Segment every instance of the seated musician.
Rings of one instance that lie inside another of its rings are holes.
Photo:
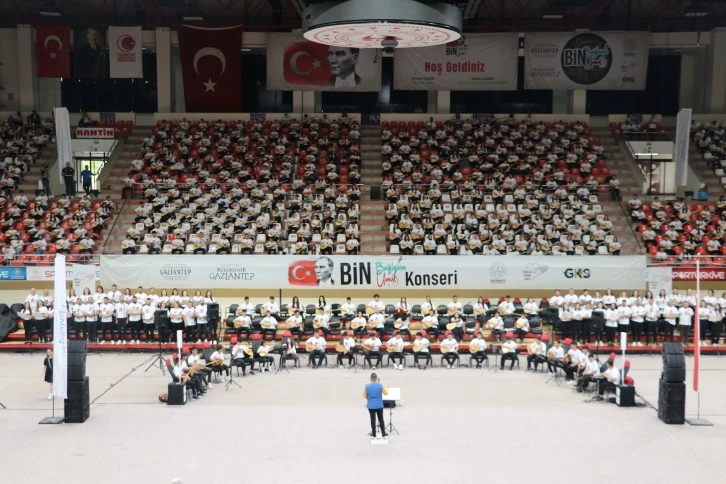
[[[328,315],[325,313],[317,313],[313,319],[313,323],[316,329],[322,330],[326,339],[329,334],[329,329],[328,325],[329,319]]]
[[[187,363],[190,368],[197,367],[201,366],[197,372],[200,376],[202,380],[203,385],[206,385],[210,390],[212,387],[210,380],[211,378],[211,370],[208,368],[203,366],[201,357],[198,354],[198,350],[195,346],[191,350],[191,354],[187,358]]]
[[[458,340],[463,340],[464,336],[464,321],[461,317],[458,312],[451,317],[450,322],[456,324],[452,330],[454,337]]]
[[[337,358],[337,365],[339,366],[343,365],[343,359],[347,358],[348,361],[347,366],[352,365],[354,360],[354,354],[356,343],[350,331],[344,331],[343,337],[341,338],[340,343],[344,347],[344,351],[338,353]]]
[[[276,302],[274,296],[270,296],[269,301],[263,304],[262,307],[265,311],[265,312],[270,314],[273,318],[277,318],[280,310],[279,306]]]
[[[234,321],[234,325],[238,339],[240,338],[243,333],[247,334],[248,338],[251,330],[251,318],[246,314],[246,310],[243,309],[241,310],[238,309],[239,315],[235,317]]]
[[[356,305],[353,304],[350,297],[346,297],[346,302],[342,305],[340,309],[341,321],[345,323],[350,321],[355,318],[356,312]]]
[[[518,359],[517,348],[518,350],[518,344],[514,341],[512,332],[507,332],[505,335],[506,340],[502,345],[502,354],[500,362],[500,369],[504,369],[505,362],[511,359],[510,370],[514,369],[513,368],[515,363]]]
[[[372,369],[375,370],[377,366],[380,366],[382,361],[382,355],[380,351],[380,347],[382,343],[375,331],[369,331],[369,337],[363,342],[364,350],[366,351],[365,360]],[[376,363],[374,365],[372,362],[373,357],[376,359]]]
[[[248,365],[250,368],[250,374],[253,375],[254,361],[253,357],[247,355],[245,351],[249,351],[249,348],[239,340],[235,341],[233,340],[234,345],[232,348],[232,355],[231,366],[241,367],[243,372],[243,376],[246,376],[246,370]]]
[[[412,340],[412,336],[409,327],[410,323],[408,314],[400,317],[394,322],[394,326],[399,334],[400,334],[403,339],[403,334],[407,334],[410,342]],[[398,327],[395,326],[398,325]]]
[[[433,364],[432,358],[429,349],[430,343],[428,339],[423,332],[418,332],[415,339],[413,344],[414,354],[414,365],[420,369],[426,369],[429,364]],[[419,364],[419,358],[424,358],[424,365],[422,368]]]
[[[310,354],[309,360],[312,365],[313,369],[319,368],[323,360],[325,355],[325,351],[327,344],[322,331],[317,331],[315,335],[310,338],[306,341],[306,346],[314,346],[314,350]]]
[[[404,339],[400,336],[400,332],[397,330],[395,330],[392,337],[388,340],[387,344],[388,348],[392,346],[396,348],[389,353],[389,358],[393,361],[394,365],[394,369],[403,370],[405,361],[405,358],[403,353],[404,343]]]
[[[530,370],[534,365],[534,371],[536,372],[540,363],[544,364],[547,360],[546,353],[547,355],[547,346],[545,342],[548,340],[548,335],[538,335],[536,340],[528,345],[527,370]]]
[[[271,312],[269,309],[265,311],[265,315],[259,323],[262,328],[263,339],[266,334],[270,334],[274,337],[276,333],[277,329],[277,318],[273,317]]]
[[[452,300],[447,306],[448,311],[449,315],[452,315],[458,312],[461,312],[463,306],[459,299],[457,295],[452,296]]]
[[[438,320],[436,313],[434,309],[431,309],[427,314],[422,321],[422,325],[424,329],[434,337],[438,337],[439,333]]]
[[[581,375],[576,386],[576,391],[580,392],[584,392],[587,388],[590,382],[594,379],[600,377],[600,369],[599,365],[595,359],[594,354],[587,354],[587,363],[584,370]]]
[[[385,304],[381,301],[380,302],[380,297],[378,294],[374,294],[374,299],[367,304],[367,308],[370,312],[377,311],[381,313],[383,312],[385,308]]]
[[[181,362],[178,355],[174,355],[174,361],[175,365],[173,371],[174,376],[180,383],[184,383],[188,385],[192,388],[193,398],[197,399],[206,393],[202,386],[201,379],[198,375],[191,376],[189,373],[190,369],[182,358]]]
[[[359,311],[356,317],[351,320],[351,327],[353,330],[355,335],[362,336],[366,331],[367,320],[364,316],[362,311]]]
[[[553,374],[559,368],[563,367],[564,353],[565,355],[564,349],[560,340],[556,340],[553,347],[550,348],[547,355],[548,359],[547,363],[548,367],[548,373]]]
[[[274,360],[272,356],[269,353],[271,349],[267,344],[264,338],[257,347],[254,354],[254,358],[259,362],[260,371],[266,372],[270,371],[270,368]]]
[[[523,306],[523,310],[526,315],[533,314],[538,314],[538,309],[539,311],[538,305],[531,296]]]
[[[289,330],[285,330],[281,339],[282,351],[280,358],[280,366],[284,367],[286,360],[293,360],[293,365],[299,367],[299,358],[297,354],[297,349],[295,340],[291,331]]]
[[[519,338],[520,342],[524,342],[525,337],[530,332],[529,319],[523,314],[518,316],[518,318],[515,322],[515,326],[517,334]]]
[[[507,295],[504,300],[498,306],[498,312],[503,316],[510,315],[514,313],[514,305],[511,301],[511,296]]]
[[[208,363],[220,373],[224,372],[228,381],[230,374],[229,366],[224,363],[225,358],[224,353],[224,346],[221,344],[217,344],[216,351],[212,354]],[[222,376],[220,380],[225,381],[225,376]]]
[[[474,346],[479,347],[478,351],[472,353],[472,358],[476,361],[477,365],[476,368],[481,368],[483,361],[488,360],[486,353],[487,344],[483,337],[482,333],[479,331],[474,332],[474,338],[469,342],[470,348]]]
[[[495,336],[497,341],[500,341],[503,328],[503,320],[501,316],[497,313],[496,313],[487,321],[486,326],[491,329],[491,333]]]
[[[292,332],[297,333],[301,331],[302,320],[302,316],[300,314],[300,309],[295,309],[293,314],[288,317],[286,321],[289,331]]]
[[[565,372],[567,381],[574,381],[575,379],[574,375],[579,369],[582,362],[582,358],[583,352],[573,343],[567,352],[567,357],[563,369]]]
[[[458,341],[454,339],[453,332],[447,332],[446,339],[442,342],[440,346],[443,358],[447,361],[447,368],[452,369],[454,364],[459,360],[458,349]]]
[[[619,381],[620,377],[620,373],[618,369],[614,366],[614,361],[608,360],[606,364],[607,368],[605,372],[602,373],[602,376],[605,380],[600,383],[599,390],[599,395],[601,396],[607,391],[613,391]]]
[[[375,312],[369,316],[369,324],[375,323],[374,327],[379,337],[383,335],[384,329],[385,316],[379,311],[375,309]]]

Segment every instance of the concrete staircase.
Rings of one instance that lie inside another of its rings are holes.
[[[361,254],[368,255],[382,255],[387,253],[387,249],[385,223],[385,202],[370,200],[371,187],[380,187],[382,183],[381,158],[380,152],[381,146],[379,126],[367,126],[361,128],[361,156],[363,161],[361,168],[361,181],[365,188],[362,193],[360,222],[359,223],[361,242]]]
[[[592,131],[597,143],[604,147],[604,152],[606,156],[607,167],[610,171],[611,175],[616,175],[621,183],[621,194],[624,201],[626,201],[634,194],[640,195],[642,191],[644,179],[642,174],[627,150],[623,142],[613,137],[608,128],[593,128]]]
[[[49,157],[55,157],[55,153],[57,150],[57,146],[53,143],[49,143],[42,148],[37,159],[28,167],[28,171],[21,182],[16,189],[24,191],[26,196],[30,199],[34,198],[35,191],[38,187],[41,171]]]

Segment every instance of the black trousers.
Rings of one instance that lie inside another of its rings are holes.
[[[94,321],[87,320],[86,323],[87,332],[89,341],[96,342],[98,341],[98,324],[99,324],[98,320],[92,320]]]
[[[383,413],[383,408],[378,409],[368,409],[370,417],[371,429],[371,436],[376,436],[376,417],[377,417],[382,436],[387,436],[385,428],[385,425]]]
[[[183,322],[171,322],[171,329],[172,333],[170,336],[172,340],[172,341],[176,341],[176,335],[178,330],[183,330],[184,328]],[[135,338],[133,339],[137,339],[139,338]]]
[[[246,375],[246,369],[248,365],[250,368],[250,372],[252,373],[254,366],[255,359],[246,357],[240,357],[232,359],[231,366],[236,367],[241,367],[244,375]]]
[[[455,352],[447,352],[442,355],[443,357],[446,361],[448,365],[452,365],[459,360],[459,355]]]
[[[153,322],[151,323],[142,323],[143,325],[143,330],[146,337],[146,342],[152,342],[154,338],[154,326]]]
[[[134,340],[139,340],[140,338],[141,326],[143,324],[141,320],[135,321],[131,321],[130,319],[128,324],[131,335],[131,339]]]
[[[429,365],[430,363],[433,367],[433,361],[430,353],[428,352],[415,352],[414,355],[414,365],[418,366],[419,359],[423,359],[424,361],[424,365]]]
[[[608,343],[613,343],[615,340],[615,334],[618,328],[614,327],[607,326],[605,327],[606,339]]]
[[[640,342],[642,335],[644,326],[644,322],[632,321],[631,319],[631,326],[633,337],[633,341],[636,342]]]
[[[112,325],[113,325],[112,321],[108,321],[110,322],[101,322],[101,339],[106,341],[108,332],[110,339],[113,339],[113,332]]]
[[[616,387],[616,384],[607,380],[605,380],[600,383],[599,388],[599,395],[603,395],[605,391],[607,391]]]
[[[687,343],[689,338],[689,334],[691,331],[691,326],[689,325],[679,325],[679,327],[680,339],[683,344]]]
[[[657,342],[657,321],[649,320],[645,319],[645,327],[646,345]]]
[[[723,320],[717,322],[713,322],[711,330],[712,334],[712,344],[718,344],[722,333],[724,324]]]
[[[401,363],[399,364],[404,364],[405,360],[404,356],[402,352],[395,352],[389,354],[389,359],[393,361],[395,365],[397,360]]]
[[[115,318],[114,329],[117,336],[117,340],[127,340],[127,318]]]
[[[464,328],[462,327],[455,327],[452,331],[454,338],[460,341],[464,338]]]
[[[337,362],[338,366],[343,364],[343,360],[345,357],[348,361],[348,365],[352,364],[354,358],[353,353],[350,352],[346,353],[338,353],[337,358]]]
[[[486,351],[479,351],[473,354],[472,353],[472,357],[477,363],[477,367],[481,366],[483,361],[487,360],[488,362],[488,358],[485,352]]]
[[[573,337],[575,341],[582,341],[584,340],[583,331],[583,321],[581,320],[572,320],[571,325],[572,323],[573,333]]]
[[[381,352],[379,351],[370,351],[364,358],[370,367],[376,366],[380,366],[382,361],[383,356]],[[376,359],[376,363],[374,365],[372,362],[373,357],[374,358]]]
[[[517,355],[515,352],[511,352],[502,355],[500,361],[500,369],[504,369],[505,362],[508,360],[512,360],[511,361],[510,369],[512,369],[515,363],[518,359]]]
[[[527,369],[530,369],[533,365],[535,372],[538,368],[539,364],[544,364],[546,361],[546,357],[539,355],[535,354],[533,355],[528,355],[527,358]]]
[[[314,350],[310,355],[309,359],[313,366],[315,368],[319,367],[322,363],[324,359],[325,355],[324,351],[318,350]]]
[[[670,342],[674,342],[674,331],[676,326],[673,324],[671,324],[666,321],[665,325],[664,326],[664,342],[667,338]]]
[[[700,319],[699,322],[699,326],[700,340],[705,341],[706,339],[709,328],[711,325],[709,321],[707,320]]]

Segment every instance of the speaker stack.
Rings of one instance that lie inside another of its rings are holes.
[[[208,320],[211,322],[218,322],[220,319],[219,303],[209,303],[208,306],[207,310]]]
[[[86,375],[86,366],[87,346],[86,341],[74,340],[68,340],[68,363],[67,374],[68,378],[67,395],[64,406],[64,419],[66,423],[83,423],[90,417],[90,392],[89,379]]]
[[[686,389],[685,380],[686,374],[685,361],[685,357],[681,343],[664,343],[662,350],[663,362],[663,370],[659,384],[658,417],[664,422],[668,424],[685,424],[685,403]]]

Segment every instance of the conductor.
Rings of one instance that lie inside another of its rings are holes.
[[[376,414],[381,431],[381,438],[387,437],[383,414],[383,396],[388,394],[387,388],[386,388],[378,381],[378,377],[376,373],[372,373],[370,378],[371,382],[365,385],[363,397],[367,399],[367,407],[370,415],[371,431],[370,437],[375,438],[376,436]]]

